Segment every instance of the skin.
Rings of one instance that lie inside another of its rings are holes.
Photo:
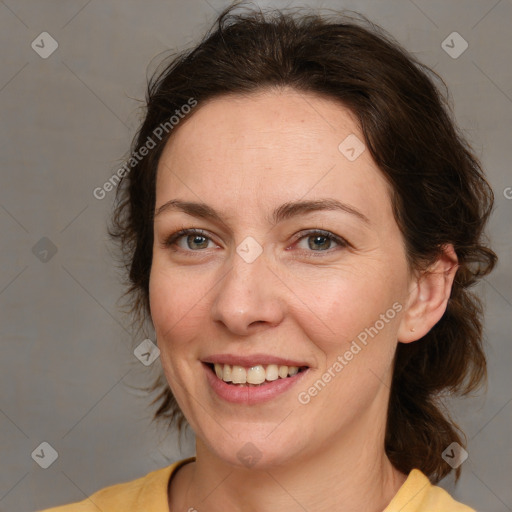
[[[398,342],[413,342],[428,332],[444,313],[456,268],[454,249],[449,245],[428,273],[420,274],[408,267],[402,235],[392,214],[389,185],[366,149],[355,161],[349,161],[337,147],[351,133],[365,140],[352,112],[330,99],[286,88],[262,91],[242,96],[223,96],[202,104],[175,130],[159,161],[156,188],[156,211],[171,199],[205,203],[219,212],[220,220],[201,218],[168,208],[155,215],[153,257],[150,281],[151,312],[166,378],[196,437],[196,462],[185,465],[176,473],[169,491],[170,510],[238,510],[263,512],[277,509],[328,511],[382,511],[406,479],[388,460],[383,447],[393,359]],[[306,362],[310,369],[298,384],[271,401],[260,404],[231,404],[217,397],[207,382],[201,360],[214,353],[246,354],[265,353]],[[359,335],[397,303],[402,308],[307,405],[298,402],[298,395],[314,384]],[[344,211],[324,210],[300,214],[274,224],[269,222],[270,213],[285,202],[333,198],[363,213],[368,222]],[[249,264],[235,250],[248,235],[261,245],[263,253]],[[262,455],[257,464],[248,469],[236,455],[250,441]],[[183,236],[172,246],[165,246],[165,240],[181,228],[203,229],[206,239]],[[348,241],[342,246],[309,233],[296,237],[301,231],[323,229]]]

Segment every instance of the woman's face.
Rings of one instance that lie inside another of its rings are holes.
[[[150,282],[150,303],[162,364],[170,387],[203,448],[229,463],[251,465],[256,462],[262,467],[298,461],[345,444],[358,447],[357,439],[383,439],[393,360],[399,329],[413,282],[407,266],[403,240],[392,213],[389,186],[362,143],[364,139],[352,113],[330,99],[288,89],[214,99],[198,108],[178,127],[163,152],[157,173],[153,257]],[[174,236],[181,228],[192,231]]]

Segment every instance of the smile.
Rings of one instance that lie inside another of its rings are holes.
[[[214,370],[217,377],[227,383],[243,386],[258,386],[281,379],[292,377],[298,373],[308,368],[302,367],[272,364],[265,365],[258,364],[247,367],[218,363],[208,365]]]
[[[224,355],[211,357],[208,361],[202,361],[206,379],[213,396],[234,404],[254,405],[272,400],[284,395],[309,373],[310,368],[295,361],[279,360],[273,357],[231,357]]]

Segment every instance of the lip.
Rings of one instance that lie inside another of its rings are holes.
[[[253,405],[267,402],[283,394],[300,381],[309,372],[309,368],[290,377],[284,379],[280,379],[257,386],[242,386],[229,384],[218,378],[206,361],[202,365],[205,372],[207,380],[211,388],[216,395],[225,401],[235,404]],[[273,362],[267,363],[262,363],[262,359],[258,359],[262,364],[286,364],[284,363],[275,363],[276,358],[273,358]],[[299,366],[296,364],[290,364],[290,366]],[[240,362],[241,358],[235,358]]]
[[[203,358],[202,363],[214,363],[234,365],[243,366],[241,367],[249,368],[256,365],[267,365],[274,364],[279,365],[303,367],[310,366],[306,362],[277,357],[273,355],[265,354],[242,355],[226,354],[216,354]]]

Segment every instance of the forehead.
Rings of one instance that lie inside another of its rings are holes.
[[[364,139],[354,114],[338,102],[318,95],[286,89],[239,95],[223,96],[204,103],[179,125],[167,143],[159,163],[157,182],[157,205],[174,197],[178,197],[215,203],[220,207],[238,207],[242,202],[246,208],[279,203],[305,197],[312,199],[333,195],[344,201],[357,203],[371,209],[370,201],[375,203],[374,209],[382,208],[382,202],[389,202],[388,183],[373,161],[369,152],[365,150],[354,160],[347,158],[347,145],[359,152],[364,146]]]
[[[245,151],[250,150],[253,155],[258,154],[258,159],[272,157],[274,153],[279,152],[283,158],[317,156],[322,153],[332,153],[332,149],[337,150],[336,142],[341,134],[356,133],[362,139],[356,119],[349,109],[330,99],[320,96],[288,89],[261,91],[243,95],[225,95],[206,102],[194,111],[172,136],[166,149],[167,155],[174,155],[196,149],[209,150],[212,158],[229,158],[233,151],[241,150]],[[236,158],[244,159],[243,153]],[[195,151],[188,156],[194,158]]]

